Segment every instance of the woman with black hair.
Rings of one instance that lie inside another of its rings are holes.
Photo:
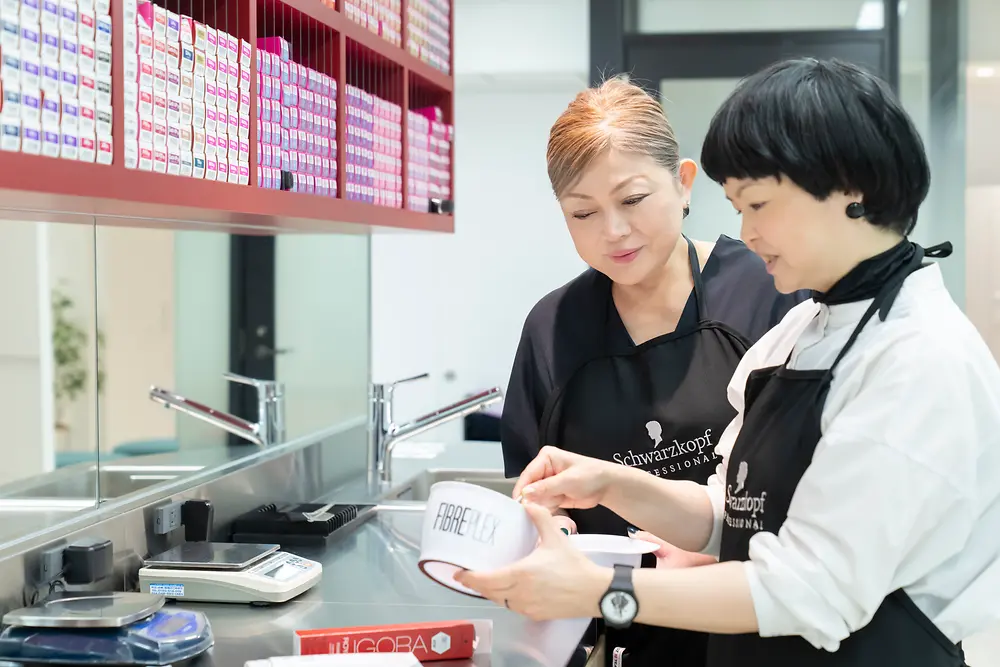
[[[730,382],[729,397],[737,413],[717,448],[723,462],[707,485],[645,477],[625,468],[546,446],[521,475],[515,491],[540,529],[542,544],[530,557],[499,571],[462,574],[461,581],[497,602],[538,620],[593,614],[618,628],[635,622],[711,633],[708,666],[954,667],[965,664],[960,642],[1000,618],[1000,371],[988,348],[945,289],[938,267],[924,258],[948,256],[950,245],[924,249],[908,240],[931,182],[927,158],[917,131],[886,84],[857,67],[839,62],[798,59],[776,64],[744,80],[714,116],[701,156],[706,173],[721,184],[742,219],[742,239],[763,259],[779,290],[813,289],[816,297],[799,305],[747,352]],[[553,523],[548,507],[579,508],[599,505],[680,548],[719,555],[719,564],[675,570],[600,568],[575,551]]]

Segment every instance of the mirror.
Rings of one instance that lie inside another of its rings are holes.
[[[99,324],[105,341],[103,354],[107,388],[101,403],[101,499],[109,499],[219,465],[258,452],[263,443],[195,416],[193,402],[236,416],[251,426],[260,421],[255,387],[226,380],[227,372],[259,380],[276,381],[283,385],[283,436],[278,432],[266,445],[281,444],[351,420],[363,420],[367,413],[369,322],[368,236],[308,235],[248,236],[212,231],[177,231],[152,228],[100,226],[97,231],[97,271]],[[172,407],[182,406],[188,410],[168,409],[149,397],[153,385]]]
[[[0,219],[0,308],[6,325],[0,328],[0,419],[5,431],[4,463],[0,468],[0,542],[45,528],[68,518],[70,514],[96,506],[98,457],[97,406],[106,384],[98,355],[103,338],[97,322],[95,279],[95,220],[81,216],[75,224]]]
[[[364,425],[369,375],[369,239],[368,235],[235,235],[218,231],[178,231],[144,227],[0,220],[0,270],[5,286],[0,301],[7,325],[0,330],[0,417],[7,428],[7,456],[0,470],[0,543],[44,529],[104,501],[116,499],[256,453],[262,446],[212,424],[150,400],[152,386],[254,423],[258,419],[254,388],[225,380],[226,372],[280,382],[284,389],[284,430],[271,447],[341,425]]]

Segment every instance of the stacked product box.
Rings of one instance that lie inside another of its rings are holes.
[[[258,186],[270,189],[282,189],[326,196],[337,196],[337,178],[336,107],[337,83],[332,77],[291,60],[289,43],[281,37],[258,38]],[[290,182],[282,184],[282,172],[291,173]]]
[[[407,7],[407,50],[422,61],[443,72],[450,73],[451,42],[450,38],[451,0],[409,0]]]
[[[428,212],[430,199],[451,199],[451,143],[453,139],[453,126],[443,122],[443,113],[439,107],[427,107],[408,111],[408,181],[407,206],[412,210]]]
[[[3,0],[0,4],[0,116],[0,149],[110,165],[112,161],[112,107],[111,84],[112,24],[110,16],[110,0]]]
[[[396,208],[400,208],[402,204],[402,111],[400,106],[382,99],[355,86],[347,85],[345,89],[347,127],[345,131],[345,199]]]
[[[371,31],[381,36],[395,46],[402,46],[402,27],[401,0],[343,0],[343,12],[349,19],[366,27]],[[335,0],[324,0],[324,3],[331,7],[335,5]]]
[[[244,185],[249,184],[251,52],[250,44],[227,33],[147,2],[140,2],[133,15],[126,9],[124,70],[126,110],[124,114],[126,167]]]

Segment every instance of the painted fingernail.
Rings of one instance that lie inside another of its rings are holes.
[[[628,532],[630,536],[635,535],[638,531],[638,529],[634,526],[630,526],[627,528],[627,532]]]
[[[564,534],[569,535],[570,533],[569,529],[568,529],[565,527],[561,527],[560,529]]]

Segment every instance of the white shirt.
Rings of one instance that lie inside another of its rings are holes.
[[[761,531],[751,538],[746,570],[762,637],[800,635],[818,648],[836,651],[841,641],[867,624],[887,595],[900,587],[945,635],[956,643],[1000,619],[1000,370],[982,338],[946,292],[938,266],[932,264],[908,277],[885,322],[874,316],[836,369],[821,417],[822,438],[794,494],[786,520],[777,535]],[[716,450],[723,462],[706,487],[715,509],[715,526],[705,553],[719,555],[728,457],[741,426],[745,380],[752,369],[782,364],[791,350],[790,369],[829,369],[872,300],[829,307],[809,300],[795,307],[744,356],[728,388],[729,400],[739,413],[723,434]]]

